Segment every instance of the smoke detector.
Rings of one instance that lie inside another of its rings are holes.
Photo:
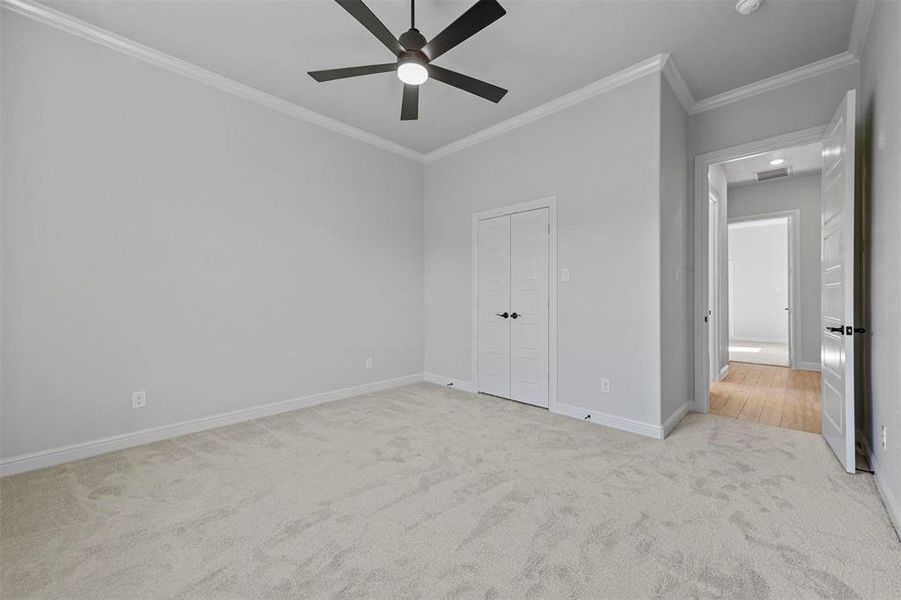
[[[749,15],[754,12],[760,7],[762,0],[738,0],[735,6],[735,9],[739,14],[744,16]]]

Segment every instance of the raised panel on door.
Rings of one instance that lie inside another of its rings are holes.
[[[510,394],[510,319],[499,316],[509,312],[510,286],[510,215],[479,221],[478,229],[478,391],[509,398]]]
[[[850,326],[853,332],[855,276],[854,271],[854,182],[855,92],[850,90],[838,108],[827,130],[823,148],[822,203],[821,291],[822,297],[822,336],[821,351],[822,373],[822,434],[848,473],[855,471],[854,373],[854,335],[847,330]]]
[[[548,373],[549,307],[549,210],[544,208],[527,212],[512,214],[511,219],[511,311],[518,316],[510,321],[511,351],[511,399],[542,407],[548,407],[549,378]]]

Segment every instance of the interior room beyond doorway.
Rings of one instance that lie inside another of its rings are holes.
[[[779,217],[736,221],[730,220],[728,228],[729,361],[743,362],[788,367],[792,365],[790,346],[790,328],[791,298],[789,293],[790,261],[790,217]]]

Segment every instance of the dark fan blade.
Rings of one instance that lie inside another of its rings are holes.
[[[419,86],[417,85],[404,84],[402,104],[401,115],[401,120],[418,120]]]
[[[371,65],[313,71],[307,73],[318,82],[323,82],[333,80],[394,71],[398,68],[396,63],[386,63],[384,64]]]
[[[507,90],[480,80],[453,71],[430,64],[427,67],[430,77],[434,79],[476,95],[496,103],[500,101],[507,92]]]
[[[336,0],[343,8],[355,18],[390,50],[393,54],[398,55],[405,50],[398,40],[388,29],[361,0]]]
[[[427,57],[431,61],[467,39],[506,14],[505,9],[495,0],[479,0],[476,4],[471,7],[451,24],[433,38],[421,49]]]

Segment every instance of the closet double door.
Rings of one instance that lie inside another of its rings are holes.
[[[478,391],[542,407],[548,407],[549,379],[549,208],[542,208],[480,220],[478,224],[477,264],[478,270]]]

